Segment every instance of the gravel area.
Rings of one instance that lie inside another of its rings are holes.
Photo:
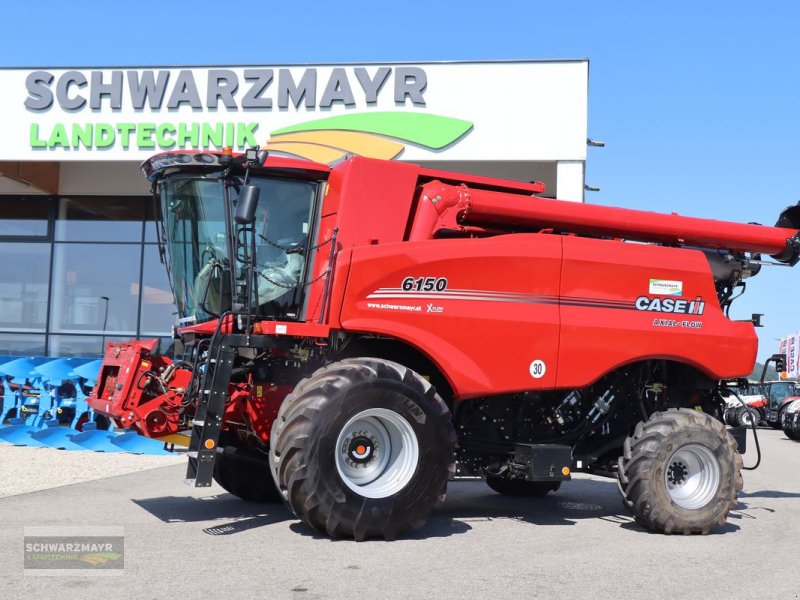
[[[121,475],[182,463],[187,459],[183,455],[167,456],[154,456],[123,453],[108,453],[89,451],[68,451],[46,448],[35,448],[0,444],[0,498]]]

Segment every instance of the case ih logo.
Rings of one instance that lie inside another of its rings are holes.
[[[705,301],[699,296],[694,300],[680,300],[672,298],[661,298],[657,297],[639,296],[635,302],[635,309],[642,311],[648,311],[666,313],[697,315],[703,315]]]

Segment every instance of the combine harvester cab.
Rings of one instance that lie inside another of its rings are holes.
[[[331,166],[272,156],[255,148],[240,156],[229,152],[166,152],[141,165],[161,209],[159,239],[179,314],[175,337],[183,347],[179,360],[158,356],[149,342],[110,343],[89,405],[121,426],[159,440],[188,443],[187,484],[206,488],[214,480],[230,493],[251,501],[282,500],[311,527],[335,537],[392,538],[422,525],[455,476],[481,476],[497,493],[535,498],[557,490],[576,471],[617,477],[624,500],[641,526],[665,533],[706,533],[724,522],[742,485],[740,447],[721,422],[725,408],[723,380],[748,376],[756,358],[758,316],[735,322],[727,312],[745,283],[770,261],[793,265],[800,259],[800,206],[783,211],[775,228],[558,201],[541,197],[545,186],[427,169],[416,165],[354,157]]]

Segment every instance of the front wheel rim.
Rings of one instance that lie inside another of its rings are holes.
[[[394,495],[408,484],[416,471],[419,460],[419,446],[415,432],[407,420],[399,414],[389,409],[375,408],[360,412],[347,422],[338,436],[335,451],[336,468],[342,480],[351,491],[368,498],[384,498]]]
[[[720,477],[721,469],[719,461],[709,449],[697,444],[689,444],[678,449],[668,460],[664,476],[667,492],[672,502],[680,508],[691,510],[699,509],[707,505],[715,498],[720,485]]]

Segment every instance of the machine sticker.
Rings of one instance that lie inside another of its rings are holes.
[[[635,302],[635,309],[642,311],[649,311],[667,313],[695,315],[702,315],[704,310],[705,303],[700,295],[694,300],[680,300],[672,298],[661,298],[657,297],[639,296]]]
[[[681,328],[698,329],[702,328],[703,322],[694,320],[677,320],[656,318],[653,322],[653,326],[658,327]]]
[[[634,304],[631,300],[600,299],[581,297],[536,294],[523,292],[470,289],[455,289],[450,287],[448,278],[439,276],[426,276],[420,277],[408,276],[403,278],[400,287],[383,287],[375,290],[367,295],[366,300],[433,300],[440,302],[447,300],[456,300],[534,304],[542,304],[628,310],[635,310]],[[402,305],[368,304],[368,308],[379,308],[399,310],[421,311],[422,307],[410,307]],[[435,313],[444,312],[444,307],[438,304],[426,304],[426,312]]]
[[[537,379],[541,378],[545,375],[546,371],[546,365],[544,361],[539,359],[536,359],[530,364],[529,369],[530,374],[533,378]]]
[[[448,285],[447,279],[443,277],[420,277],[416,278],[412,277],[405,277],[402,282],[401,289],[405,292],[410,292],[414,291],[419,292],[442,292],[446,290]]]
[[[651,278],[649,281],[649,288],[648,293],[652,295],[682,296],[683,291],[683,282],[681,281],[655,279]]]
[[[405,305],[386,303],[367,303],[367,307],[374,309],[393,310],[409,312],[422,312],[422,307],[418,305]]]
[[[367,295],[367,308],[411,312],[444,313],[446,305],[439,304],[447,300],[514,303],[545,305],[556,305],[567,307],[638,311],[699,316],[704,314],[705,300],[699,295],[693,300],[670,297],[682,293],[683,281],[650,279],[650,295],[639,296],[635,301],[610,298],[598,298],[537,294],[506,291],[450,288],[447,277],[427,276],[420,277],[408,276],[403,278],[400,287],[381,287]],[[437,302],[426,302],[422,305],[387,303],[386,300],[432,300]],[[653,324],[657,326],[669,326],[699,328],[699,321],[685,321],[688,325],[680,325],[683,321],[677,321],[678,325]]]

